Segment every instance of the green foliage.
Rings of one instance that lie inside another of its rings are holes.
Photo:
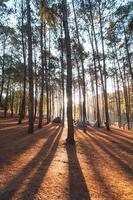
[[[45,2],[47,1],[41,1],[40,4],[40,12],[41,20],[44,22],[48,23],[49,26],[54,27],[57,25],[58,15],[58,8],[56,4],[52,4],[52,6],[47,6],[49,5]]]

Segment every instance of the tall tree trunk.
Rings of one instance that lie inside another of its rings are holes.
[[[130,130],[130,96],[128,92],[128,85],[126,83],[126,74],[124,62],[124,58],[123,61],[123,76],[124,90],[126,106],[126,110],[127,120],[128,130]]]
[[[76,119],[76,85],[74,83],[73,88],[73,97],[74,111],[74,115],[73,113],[74,119],[74,123]]]
[[[129,67],[129,71],[131,76],[131,80],[132,90],[133,93],[133,69],[131,64],[131,60],[129,51],[128,40],[125,27],[124,22],[122,22],[123,27],[124,31],[124,35],[125,43],[127,58]]]
[[[14,89],[12,89],[11,94],[11,102],[10,106],[11,110],[11,117],[13,117],[14,111],[14,101],[15,93]]]
[[[26,44],[24,40],[24,13],[23,4],[23,0],[22,1],[22,5],[21,9],[22,17],[22,30],[21,34],[22,46],[23,57],[24,67],[23,82],[23,92],[22,103],[21,105],[19,119],[18,124],[21,124],[22,123],[22,119],[24,119],[25,114],[26,98],[26,79],[27,73],[26,58]]]
[[[8,100],[9,96],[8,98],[9,91],[10,81],[10,77],[8,77],[7,87],[6,92],[5,102],[4,109],[4,116],[6,119],[7,116],[8,104]]]
[[[64,123],[65,111],[65,98],[64,83],[64,56],[63,49],[64,51],[63,44],[63,31],[62,22],[62,18],[61,21],[61,73],[62,87],[62,101],[63,99],[62,106],[62,124],[64,127]]]
[[[51,104],[50,100],[51,98],[51,36],[50,27],[49,29],[49,33],[48,31],[49,35],[49,58],[47,72],[48,70],[47,74],[48,78],[47,76],[48,80],[48,115],[49,113],[47,120],[48,118],[48,124],[51,120],[51,110],[50,105],[51,107],[50,103]]]
[[[90,71],[90,82],[92,94],[93,110],[94,121],[96,121],[97,117],[96,119],[96,107],[95,104],[96,106],[95,99],[95,91],[94,86],[93,73],[91,72],[91,68]]]
[[[89,8],[90,16],[90,18],[88,14],[88,20],[89,18],[91,22],[92,32],[93,30],[95,44],[97,56],[98,63],[98,67],[100,72],[101,81],[103,93],[104,99],[104,107],[105,107],[104,109],[106,121],[106,129],[109,130],[110,130],[109,121],[108,103],[107,91],[106,84],[106,75],[104,72],[104,76],[103,78],[102,68],[101,66],[99,53],[97,40],[96,35],[94,24],[94,20],[92,10],[92,5],[90,0],[88,0],[89,5],[90,9]],[[105,69],[106,71],[106,66],[104,52],[104,44],[103,35],[102,26],[101,15],[101,11],[100,13],[99,11],[100,19],[100,27],[101,39],[102,43],[103,59],[103,71],[106,72]],[[100,11],[100,9],[98,10]]]
[[[32,52],[32,38],[31,21],[31,13],[30,4],[30,0],[26,0],[27,12],[27,26],[28,42],[28,68],[29,84],[29,122],[28,133],[33,133],[34,129],[34,102],[33,85],[33,69]]]
[[[54,95],[54,89],[52,87],[52,119],[53,121],[55,115],[55,111],[54,100],[55,102]]]
[[[45,23],[44,27],[45,31],[44,29],[45,33],[44,42],[44,48],[45,52],[44,57],[45,55],[45,61],[44,59],[45,63],[45,72],[46,86],[46,108],[47,108],[46,112],[47,124],[49,123],[49,91],[48,76],[48,72],[47,57],[46,53],[47,54],[46,52],[47,48],[46,49],[47,44],[46,40],[46,36],[47,28]]]
[[[74,55],[76,63],[76,66],[78,74],[78,83],[79,97],[79,109],[80,107],[79,112],[79,118],[81,122],[83,117],[82,107],[81,96],[82,98],[81,91],[81,82],[80,69],[78,61],[76,54],[76,53],[74,50]]]
[[[43,112],[43,103],[44,89],[44,56],[43,51],[44,53],[43,49],[44,51],[43,46],[43,35],[44,31],[43,27],[43,23],[41,21],[41,34],[40,32],[41,36],[41,43],[40,41],[41,49],[41,66],[42,64],[41,71],[41,92],[40,97],[39,112],[39,117],[38,128],[42,128],[42,124]]]
[[[4,87],[5,75],[5,55],[6,41],[6,36],[4,37],[3,46],[3,58],[2,69],[2,73],[1,77],[2,75],[1,85],[0,98],[0,105],[1,107],[2,99],[3,91]]]
[[[88,27],[88,30],[89,38],[93,54],[93,62],[94,66],[95,78],[95,84],[96,96],[96,100],[97,114],[97,126],[100,127],[101,123],[100,111],[99,106],[99,98],[98,83],[98,77],[97,70],[96,59],[94,46],[93,35],[92,30],[90,34],[90,31]]]
[[[67,1],[65,0],[62,1],[63,15],[63,23],[65,35],[66,54],[67,56],[67,117],[68,129],[66,142],[69,144],[73,144],[75,143],[74,138],[74,132],[73,119],[72,99],[72,71],[71,54],[71,47],[69,31],[68,24],[68,20],[67,5]]]
[[[124,98],[125,103],[126,117],[127,119],[128,129],[130,129],[130,111],[128,99],[127,87],[125,83],[124,76],[123,78],[122,71],[121,70],[119,61],[117,53],[116,44],[115,45],[116,58],[119,70],[120,75],[122,82],[123,86]]]
[[[120,94],[119,81],[118,77],[118,73],[116,70],[116,79],[117,89],[118,103],[118,123],[120,129],[121,127],[121,105]]]
[[[78,49],[80,57],[82,69],[82,79],[83,95],[83,127],[85,133],[86,131],[86,95],[85,80],[85,74],[84,65],[82,51],[80,40],[79,35],[79,31],[77,22],[77,18],[75,10],[74,0],[72,0],[73,9],[74,13],[74,18],[76,30],[77,39],[78,43],[78,47],[79,47]]]
[[[104,78],[104,95],[105,105],[105,109],[106,125],[106,129],[109,130],[110,130],[109,115],[108,107],[108,103],[107,88],[107,76],[106,65],[105,58],[106,60],[105,55],[104,43],[103,30],[102,19],[100,6],[101,4],[101,0],[98,0],[99,9],[99,13],[100,21],[99,19],[100,25],[100,29],[101,37],[102,47],[103,63],[103,72],[104,76],[103,74]]]
[[[34,48],[34,60],[35,74],[35,97],[34,110],[34,121],[36,120],[37,112],[38,100],[37,96],[38,98],[38,75],[37,70],[36,59],[36,55],[35,46]]]

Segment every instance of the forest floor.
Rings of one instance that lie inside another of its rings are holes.
[[[62,125],[53,124],[45,125],[43,129],[38,130],[36,125],[34,134],[27,134],[27,124],[26,120],[22,125],[17,125],[17,119],[7,119],[0,119],[0,200],[79,200],[133,200],[133,133],[129,131],[125,131],[113,128],[109,133],[103,128],[99,129],[91,127],[88,128],[87,133],[83,133],[83,131],[75,128],[75,134],[76,146],[66,146],[65,141],[67,129],[60,126]]]

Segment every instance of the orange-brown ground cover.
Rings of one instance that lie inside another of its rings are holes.
[[[45,125],[43,129],[39,130],[36,127],[34,135],[27,134],[27,125],[26,121],[21,125],[17,125],[15,119],[0,119],[0,200],[57,200],[55,199],[64,200],[133,200],[133,153],[132,149],[133,133],[117,129],[107,132],[103,129],[98,129],[89,127],[87,133],[83,133],[83,130],[76,129],[75,132],[76,146],[65,146],[66,128],[63,129],[60,125],[51,124]]]

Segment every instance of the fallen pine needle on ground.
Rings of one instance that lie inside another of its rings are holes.
[[[1,119],[0,122],[0,200],[70,200],[133,200],[133,152],[132,148],[133,144],[133,136],[132,132],[122,130],[113,128],[108,132],[103,128],[97,129],[99,128],[88,127],[86,134],[81,130],[75,128],[75,135],[76,145],[65,145],[65,141],[67,132],[67,129],[62,127],[61,125],[55,124],[44,125],[43,129],[37,129],[35,126],[35,134],[27,134],[27,121],[24,121],[21,125],[17,125],[17,119]]]

